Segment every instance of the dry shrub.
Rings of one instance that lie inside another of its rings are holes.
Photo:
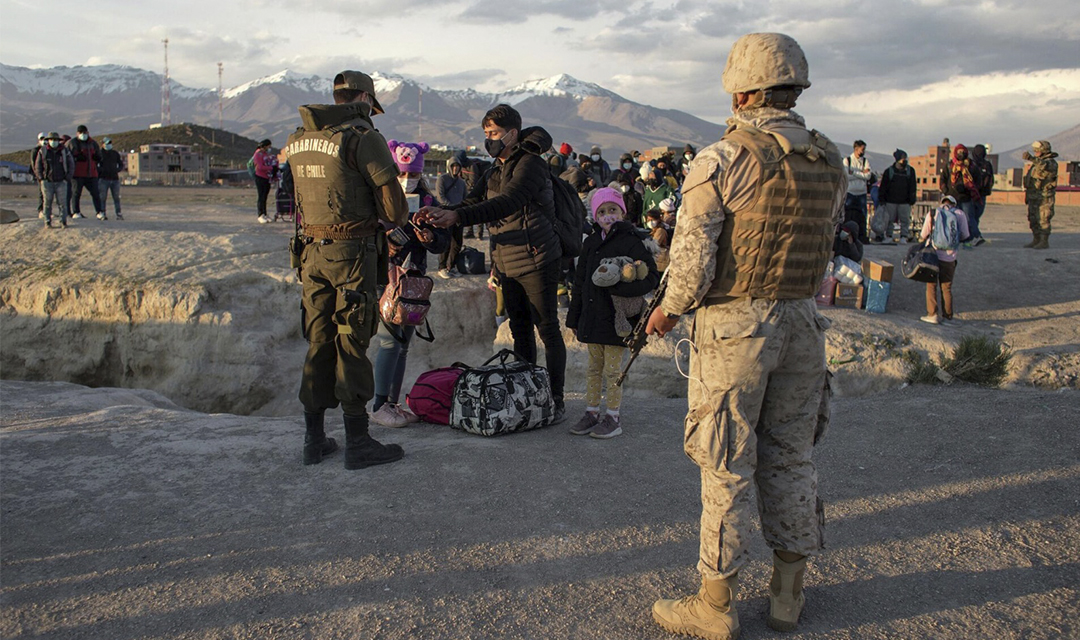
[[[960,341],[950,356],[940,355],[937,365],[913,349],[906,350],[902,357],[907,365],[907,381],[913,384],[935,384],[940,382],[951,383],[954,379],[985,386],[998,386],[1006,378],[1012,355],[1011,350],[997,339],[987,335],[966,335]]]

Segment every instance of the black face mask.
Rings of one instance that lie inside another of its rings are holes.
[[[504,142],[505,134],[499,139],[485,139],[485,149],[490,156],[497,159],[501,153],[506,149],[506,143]]]
[[[500,139],[486,139],[484,145],[487,152],[491,157],[496,158],[500,155],[505,148],[505,143]]]

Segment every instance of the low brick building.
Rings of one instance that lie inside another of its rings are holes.
[[[206,183],[209,179],[209,165],[206,157],[191,145],[157,143],[144,145],[136,152],[130,152],[127,159],[128,175],[138,184],[189,185]]]

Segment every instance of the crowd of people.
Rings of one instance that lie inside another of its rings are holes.
[[[89,192],[97,219],[107,220],[107,196],[111,195],[116,219],[122,221],[119,174],[126,170],[126,157],[114,148],[110,138],[104,137],[100,146],[90,135],[87,125],[78,125],[75,136],[61,135],[57,132],[39,133],[31,157],[31,171],[39,186],[38,218],[44,220],[45,228],[66,228],[70,220],[87,217],[81,213],[81,198],[84,189]],[[58,225],[53,224],[53,205],[55,201],[58,211]]]

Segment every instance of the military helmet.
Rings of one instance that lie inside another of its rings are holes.
[[[751,92],[773,87],[790,85],[805,88],[811,85],[808,76],[808,64],[804,53],[799,44],[788,35],[776,33],[752,33],[740,37],[731,48],[722,77],[724,91],[731,94]]]
[[[1051,142],[1044,140],[1038,140],[1032,143],[1032,148],[1037,152],[1051,152]]]

